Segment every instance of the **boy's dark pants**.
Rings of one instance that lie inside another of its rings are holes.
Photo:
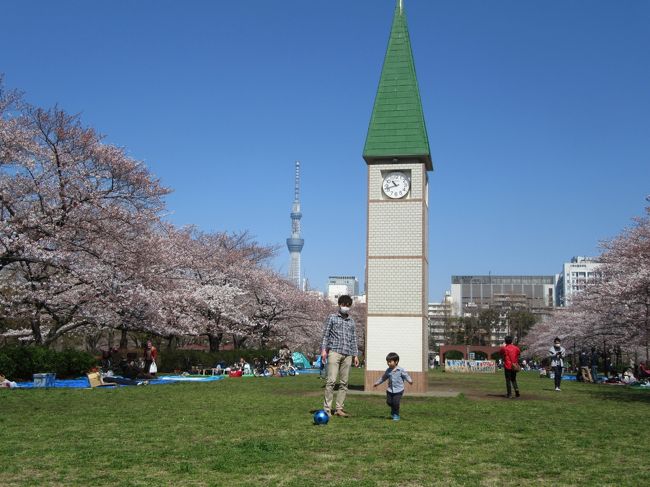
[[[387,397],[386,403],[391,407],[391,415],[399,415],[400,406],[400,402],[403,394],[403,392],[393,393],[386,391]]]

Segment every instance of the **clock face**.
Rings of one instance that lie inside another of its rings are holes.
[[[383,192],[390,198],[396,199],[404,197],[408,193],[410,186],[410,182],[407,176],[401,172],[392,172],[385,177],[382,184]]]

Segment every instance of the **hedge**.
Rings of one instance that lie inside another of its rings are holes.
[[[67,349],[60,352],[42,347],[34,346],[8,346],[0,349],[0,373],[12,380],[31,380],[34,373],[55,373],[58,378],[68,378],[81,376],[97,365],[97,359],[89,353],[72,349]]]

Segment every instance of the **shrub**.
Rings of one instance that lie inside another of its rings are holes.
[[[34,373],[56,373],[57,378],[79,377],[96,365],[96,358],[85,352],[72,349],[67,349],[61,352],[37,346],[13,346],[0,349],[0,373],[13,380],[31,380]]]

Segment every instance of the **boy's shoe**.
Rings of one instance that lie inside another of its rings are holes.
[[[520,393],[519,390],[516,390],[515,392],[515,396],[518,397],[520,397]]]
[[[392,415],[392,420],[394,421],[398,421],[400,420],[400,416],[396,414]]]
[[[324,408],[324,410],[328,416],[329,417],[333,416],[332,415],[331,410],[326,408]]]
[[[336,409],[335,413],[334,414],[341,417],[348,417],[351,416],[342,409]]]
[[[561,390],[558,386],[557,388],[556,386],[555,391],[561,391]]]

